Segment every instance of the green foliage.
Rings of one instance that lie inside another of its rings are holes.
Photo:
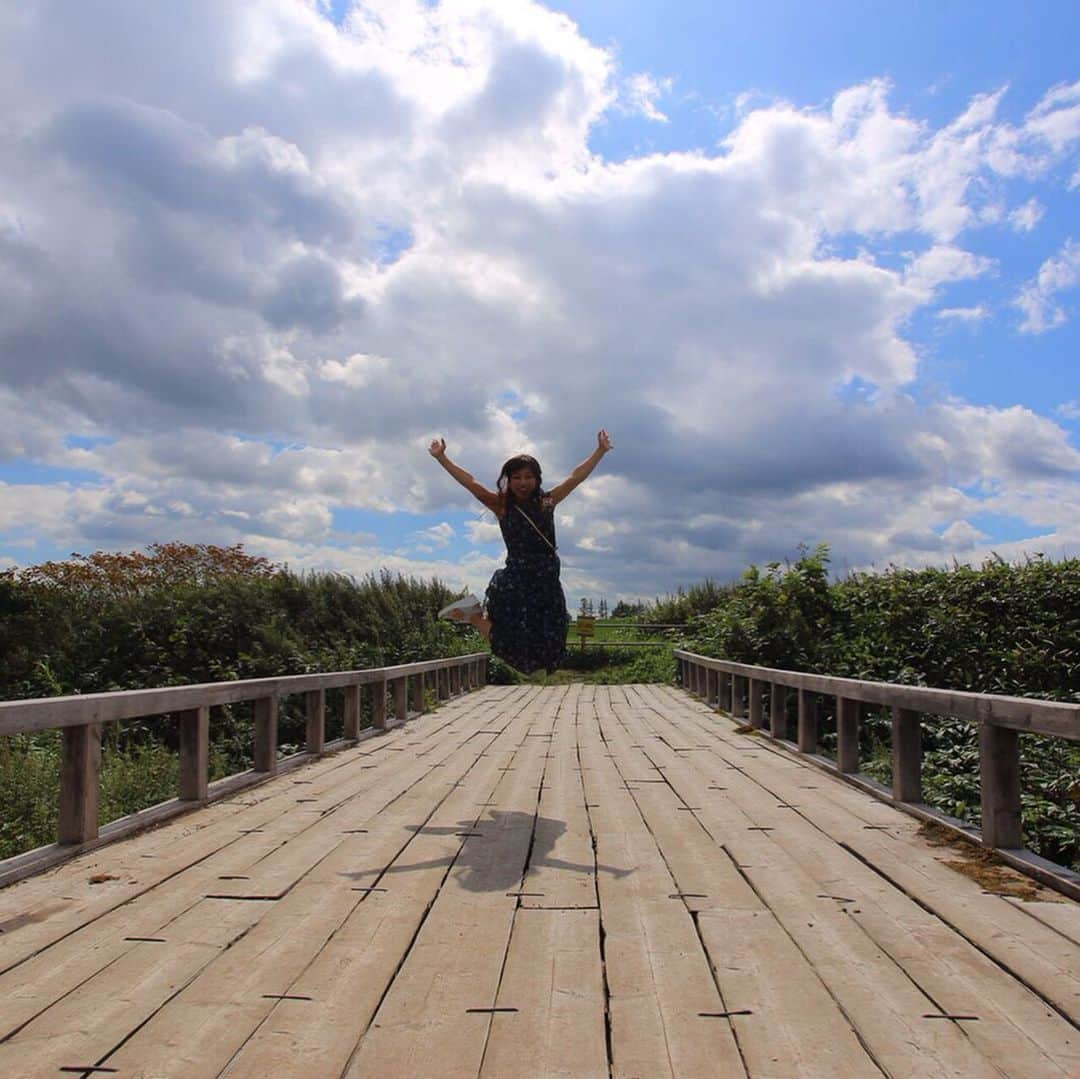
[[[707,579],[703,582],[688,588],[680,586],[674,594],[670,594],[663,599],[658,598],[647,613],[647,621],[666,624],[684,624],[696,616],[701,615],[724,603],[731,593],[731,586],[720,585],[711,579]]]
[[[649,649],[633,648],[569,648],[565,662],[552,676],[542,672],[526,677],[518,675],[518,681],[541,685],[564,684],[568,682],[584,682],[600,684],[614,684],[673,683],[676,675],[672,644]]]
[[[827,547],[821,546],[790,564],[748,569],[741,580],[708,611],[689,620],[681,646],[698,653],[759,665],[879,681],[1080,702],[1080,559],[1051,562],[1038,557],[1016,565],[995,558],[979,568],[963,566],[857,574],[829,583]],[[1064,864],[1080,864],[1080,748],[1059,738],[1023,737],[1023,810],[1026,842],[1034,851]],[[976,821],[979,807],[977,736],[972,723],[927,716],[923,726],[925,799],[960,819]],[[873,759],[867,771],[888,780],[888,717],[871,712],[862,728],[863,751]]]
[[[357,580],[340,574],[296,574],[244,554],[242,549],[169,544],[153,546],[148,554],[73,556],[72,561],[0,573],[0,698],[6,700],[342,670],[409,662],[477,651],[477,635],[435,617],[453,595],[443,584],[385,573]],[[108,725],[103,733],[101,820],[107,821],[175,796],[177,785],[177,731],[173,717],[164,716]],[[59,779],[59,733],[0,738],[0,858],[54,840]],[[237,704],[211,710],[211,766],[213,779],[251,766],[251,704]],[[300,695],[282,698],[279,709],[279,741],[283,750],[303,741],[305,719]],[[341,726],[342,700],[332,692],[327,696],[327,727],[330,734]]]

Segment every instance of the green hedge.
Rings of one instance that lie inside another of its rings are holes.
[[[1080,560],[1051,561],[1037,557],[1015,565],[996,558],[977,568],[958,565],[948,569],[892,569],[880,574],[858,573],[837,581],[828,579],[828,547],[822,546],[791,563],[750,568],[710,611],[689,619],[682,646],[701,654],[752,664],[881,681],[1073,702],[1080,701]],[[1033,851],[1080,870],[1080,747],[1061,739],[1021,736],[1025,840]],[[961,819],[977,823],[979,800],[975,725],[931,716],[923,725],[925,799]],[[861,734],[868,772],[889,781],[889,718],[871,710]]]
[[[172,544],[151,549],[151,554],[76,556],[69,562],[0,574],[0,699],[8,700],[352,669],[409,662],[477,651],[477,635],[435,617],[454,594],[440,583],[385,573],[357,580],[340,574],[296,574],[242,554],[238,548],[220,549]],[[174,796],[177,778],[177,730],[171,717],[149,717],[105,726],[99,820],[104,822]],[[56,732],[0,738],[0,859],[54,840],[59,776],[59,739]],[[211,779],[242,770],[251,764],[252,728],[250,703],[211,710]],[[300,696],[283,697],[279,713],[279,740],[283,752],[303,742],[305,718]],[[342,725],[340,691],[327,694],[327,725],[330,736]]]

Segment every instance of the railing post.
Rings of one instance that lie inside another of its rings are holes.
[[[893,705],[892,710],[892,752],[893,798],[898,801],[918,803],[922,801],[921,775],[922,759],[920,713]]]
[[[721,682],[724,706],[724,710],[730,716],[734,716],[734,676],[729,672],[721,672]]]
[[[745,709],[743,703],[743,684],[744,680],[742,676],[732,675],[732,703],[731,714],[732,718],[745,718]]]
[[[786,738],[787,715],[786,702],[787,695],[785,686],[777,682],[773,682],[771,691],[770,704],[770,731],[774,738]]]
[[[1022,835],[1019,744],[1018,731],[979,721],[979,745],[981,796],[982,842],[984,846],[1010,849],[1023,847]]]
[[[344,690],[344,724],[343,737],[348,740],[355,740],[359,738],[360,720],[360,685],[347,685]]]
[[[277,772],[278,701],[275,696],[254,700],[254,755],[253,767],[255,771],[273,774]]]
[[[419,672],[413,676],[412,693],[412,699],[413,711],[422,715],[425,711],[425,702],[424,698],[425,688],[425,676],[424,672]]]
[[[705,698],[706,702],[711,707],[719,704],[719,672],[706,668]]]
[[[209,706],[202,706],[178,712],[180,773],[179,782],[179,800],[204,802],[208,797],[209,764],[208,759],[209,729]]]
[[[750,677],[748,686],[749,708],[749,721],[751,728],[760,729],[764,726],[763,713],[763,703],[764,683],[760,680]]]
[[[436,670],[436,696],[439,701],[444,701],[450,696],[448,671],[446,667],[441,667]]]
[[[837,767],[841,773],[854,773],[859,771],[859,723],[860,701],[837,697],[836,704],[837,739]]]
[[[404,676],[393,679],[393,697],[394,701],[395,717],[398,721],[403,722],[407,721],[408,717],[407,690],[407,677]]]
[[[323,754],[325,743],[325,690],[320,689],[305,692],[306,732],[306,751],[311,754],[318,755]]]
[[[98,836],[98,812],[101,753],[101,724],[89,724],[63,728],[58,829],[58,843],[63,844],[80,844]]]
[[[800,752],[815,753],[818,746],[818,732],[819,720],[817,696],[806,689],[798,688],[798,748]]]
[[[387,730],[387,680],[383,678],[371,683],[373,725],[377,730]]]

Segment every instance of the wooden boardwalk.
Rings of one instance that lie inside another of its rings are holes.
[[[568,1076],[1068,1076],[1080,1076],[1080,905],[1048,892],[1032,903],[990,892],[945,864],[956,852],[929,845],[912,818],[845,785],[669,686],[487,687],[387,733],[143,834],[108,845],[0,892],[0,1076],[15,1078],[68,1074],[136,1076]]]

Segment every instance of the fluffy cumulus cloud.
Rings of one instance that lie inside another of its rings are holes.
[[[1034,229],[1043,211],[1037,199],[1009,201],[1009,181],[1067,167],[1079,136],[1080,85],[1053,87],[1019,125],[998,119],[1003,90],[985,94],[940,130],[893,109],[883,80],[844,89],[824,108],[769,101],[745,109],[718,149],[606,161],[590,149],[589,134],[605,117],[635,111],[662,123],[670,80],[620,72],[613,53],[586,40],[567,17],[529,0],[359,0],[338,27],[315,0],[193,0],[180,6],[129,1],[84,6],[37,0],[0,15],[0,454],[66,477],[21,488],[0,517],[7,559],[40,550],[130,546],[161,539],[237,542],[296,566],[364,571],[384,565],[479,588],[497,561],[497,526],[482,518],[417,527],[402,546],[340,529],[339,512],[465,514],[468,498],[426,455],[429,439],[444,434],[453,457],[491,483],[503,456],[527,448],[556,480],[591,451],[598,426],[611,430],[617,448],[559,517],[567,590],[647,595],[829,539],[842,567],[978,554],[985,535],[969,518],[988,512],[1024,517],[1049,553],[1068,551],[1080,535],[1079,457],[1056,422],[1026,410],[915,402],[919,355],[905,331],[951,284],[994,275],[995,264],[966,243],[974,228]],[[1067,318],[1059,297],[1077,281],[1076,244],[1069,241],[1018,294],[1023,329],[1037,333]],[[938,308],[940,320],[980,322],[986,306]]]

